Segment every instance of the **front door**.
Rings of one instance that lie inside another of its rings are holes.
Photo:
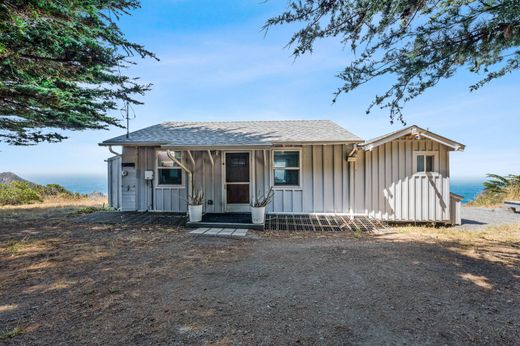
[[[227,152],[225,155],[224,191],[226,211],[229,212],[246,212],[250,210],[249,206],[250,202],[250,152]]]

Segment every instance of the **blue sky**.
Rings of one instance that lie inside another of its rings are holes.
[[[143,0],[143,8],[121,21],[121,26],[130,39],[143,44],[158,55],[161,61],[141,60],[128,72],[154,85],[153,90],[141,99],[146,104],[135,107],[137,118],[130,123],[133,130],[169,120],[189,121],[224,120],[314,119],[331,119],[363,138],[370,138],[401,128],[401,124],[390,125],[387,111],[374,110],[370,115],[365,115],[366,108],[376,94],[385,90],[387,80],[376,81],[348,95],[343,95],[335,105],[331,104],[332,94],[342,82],[334,76],[353,58],[350,52],[333,40],[320,42],[313,55],[293,60],[290,50],[284,48],[294,27],[282,27],[272,30],[265,36],[261,28],[266,19],[282,10],[286,1],[235,0],[231,1]],[[518,104],[520,74],[510,75],[471,94],[467,87],[479,78],[461,70],[455,77],[442,83],[408,105],[405,111],[407,124],[416,124],[467,145],[466,151],[453,153],[451,163],[452,177],[481,177],[488,172],[503,174],[520,172],[520,147],[518,143],[520,124],[520,108]],[[104,159],[110,155],[107,149],[96,145],[102,140],[122,134],[125,130],[113,128],[108,131],[88,131],[66,133],[71,137],[60,144],[43,144],[31,147],[17,147],[0,145],[0,171],[12,171],[20,175],[51,174],[104,174],[105,168]]]

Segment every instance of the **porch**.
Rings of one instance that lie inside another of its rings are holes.
[[[220,228],[247,229],[271,231],[308,232],[331,232],[352,231],[371,232],[381,230],[387,227],[384,223],[375,219],[363,216],[356,216],[352,218],[344,215],[334,214],[267,214],[265,225],[252,224],[251,213],[208,213],[203,215],[201,222],[186,222],[186,226],[190,228]],[[185,214],[177,213],[137,212],[100,211],[91,214],[81,215],[74,222],[83,223],[120,224],[139,225],[162,225],[170,227],[178,227],[183,225],[186,219]]]
[[[383,222],[369,217],[361,216],[352,217],[340,214],[266,214],[265,225],[253,224],[250,213],[206,213],[200,222],[187,222],[187,227],[194,228],[198,228],[202,227],[211,228],[217,227],[222,228],[239,228],[272,231],[287,231],[296,232],[300,231],[315,232],[330,232],[353,231],[369,232],[378,231],[387,227]]]

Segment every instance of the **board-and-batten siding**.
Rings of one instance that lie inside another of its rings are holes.
[[[346,147],[343,145],[309,145],[301,147],[301,186],[298,188],[291,188],[275,189],[273,201],[268,209],[269,212],[292,213],[344,213],[348,212],[348,175],[346,159]],[[267,172],[272,171],[271,161],[269,158],[268,162],[269,166]],[[267,158],[271,157],[270,151]]]
[[[372,151],[360,152],[357,156],[357,161],[355,165],[355,180],[353,209],[355,213],[367,213],[369,216],[384,220],[401,221],[449,221],[449,151],[445,146],[430,140],[410,140],[398,139],[380,146],[374,147]],[[430,151],[437,152],[436,173],[414,173],[414,155],[415,151]]]
[[[122,200],[121,191],[122,193],[121,184],[121,156],[115,156],[106,160],[107,164],[108,188],[108,202],[109,206],[116,209],[120,209]]]
[[[267,212],[296,213],[346,213],[363,214],[386,220],[405,221],[449,221],[449,148],[430,140],[397,139],[366,152],[359,151],[356,157],[356,163],[347,163],[345,157],[352,147],[341,145],[301,145],[301,187],[276,189],[273,200]],[[156,176],[155,147],[124,147],[122,162],[134,162],[137,168],[124,168],[129,174],[121,178],[121,210],[149,210],[179,212],[187,212],[187,175],[183,173],[183,187],[162,187],[154,185],[152,194],[152,183],[144,180],[144,170],[153,170]],[[222,151],[212,151],[213,166],[206,151],[192,151],[195,167],[184,152],[182,161],[193,172],[194,188],[203,190],[207,201],[211,200],[212,204],[205,203],[205,212],[224,212],[223,198]],[[253,197],[264,194],[272,183],[273,171],[271,150],[252,150],[252,167]],[[433,151],[438,153],[437,172],[433,174],[414,174],[414,151]]]
[[[137,206],[136,202],[137,194],[136,189],[137,191],[137,152],[136,148],[123,148],[122,157],[122,165],[130,163],[134,163],[135,167],[121,167],[122,171],[126,171],[125,175],[121,176],[121,211],[133,211],[137,210]]]
[[[268,212],[299,213],[324,212],[329,213],[348,213],[348,176],[346,158],[346,149],[344,145],[309,145],[300,147],[301,151],[301,186],[296,188],[275,189],[273,201],[268,208]],[[122,150],[127,161],[135,162],[136,166],[133,183],[135,187],[132,200],[126,204],[136,206],[125,210],[149,210],[179,212],[187,212],[187,176],[183,171],[183,187],[162,187],[154,185],[152,198],[152,183],[144,179],[144,170],[153,170],[156,176],[155,147],[126,147]],[[205,203],[204,211],[218,213],[224,211],[222,182],[223,176],[222,163],[223,151],[211,151],[215,166],[212,166],[207,151],[191,151],[196,166],[188,158],[187,153],[183,154],[182,161],[193,173],[193,180],[195,189],[203,189],[206,201],[212,200],[212,204]],[[252,169],[253,197],[265,194],[272,184],[272,150],[252,150]],[[131,197],[128,190],[123,196]],[[128,176],[123,180],[130,181]]]

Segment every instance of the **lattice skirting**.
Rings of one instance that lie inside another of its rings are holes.
[[[300,215],[280,214],[267,214],[265,225],[265,230],[272,231],[306,231],[317,232],[332,231],[336,232],[343,231],[357,231],[370,232],[380,230],[385,228],[385,224],[377,220],[370,218],[361,216],[351,217],[343,215],[304,214]]]

